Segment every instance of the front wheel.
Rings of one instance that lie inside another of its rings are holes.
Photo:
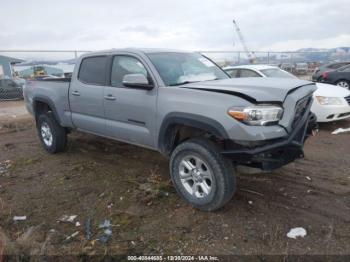
[[[349,90],[350,88],[350,82],[345,80],[340,80],[335,84],[337,85],[344,88]]]
[[[182,143],[176,147],[171,156],[170,163],[170,172],[173,183],[177,191],[182,198],[196,208],[205,211],[211,211],[219,209],[227,203],[232,197],[235,191],[236,184],[233,167],[230,161],[224,158],[220,153],[216,146],[210,141],[202,139],[191,139]]]
[[[64,151],[66,145],[67,139],[67,135],[66,131],[56,120],[52,113],[48,112],[40,115],[37,118],[37,126],[39,137],[45,150],[52,154]]]

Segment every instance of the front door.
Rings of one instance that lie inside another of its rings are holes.
[[[69,98],[72,115],[72,120],[75,126],[79,129],[89,132],[101,135],[106,135],[106,122],[104,112],[104,89],[106,82],[106,76],[107,56],[96,56],[92,57],[83,58],[80,65],[79,72],[72,80],[69,92]]]
[[[108,86],[104,90],[104,98],[105,114],[107,122],[107,131],[110,136],[123,141],[142,145],[153,148],[155,145],[154,131],[156,116],[156,110],[157,88],[151,90],[147,90],[139,88],[128,88],[123,85],[123,77],[127,74],[143,74],[151,81],[153,81],[148,69],[147,68],[141,58],[135,56],[123,54],[124,55],[116,55],[112,58],[111,65],[110,81]]]

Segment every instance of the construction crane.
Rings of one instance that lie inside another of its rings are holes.
[[[238,36],[240,40],[244,50],[247,55],[248,59],[251,64],[254,64],[256,61],[257,60],[255,55],[254,52],[249,51],[249,50],[245,42],[244,38],[238,25],[235,20],[233,20],[233,24],[237,33]]]

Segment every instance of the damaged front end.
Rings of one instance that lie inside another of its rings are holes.
[[[315,134],[318,128],[317,124],[316,117],[310,110],[312,102],[312,98],[306,101],[302,100],[296,106],[296,112],[292,128],[288,136],[283,138],[263,141],[263,143],[249,146],[233,146],[228,143],[228,145],[222,154],[232,160],[236,164],[259,168],[263,170],[270,171],[281,167],[297,159],[304,157],[303,147],[305,142],[308,137]]]

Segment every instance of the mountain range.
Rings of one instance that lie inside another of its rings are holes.
[[[295,57],[295,62],[325,62],[335,60],[350,60],[350,47],[346,47],[328,48],[330,49],[322,48],[315,48],[309,47],[311,48],[304,48],[296,50],[295,53],[301,52]],[[24,66],[32,66],[45,64],[48,65],[55,65],[60,63],[69,64],[75,64],[76,60],[74,57],[73,59],[55,60],[46,60],[42,59],[38,60],[28,60],[17,65]],[[234,54],[237,51],[233,51]]]

